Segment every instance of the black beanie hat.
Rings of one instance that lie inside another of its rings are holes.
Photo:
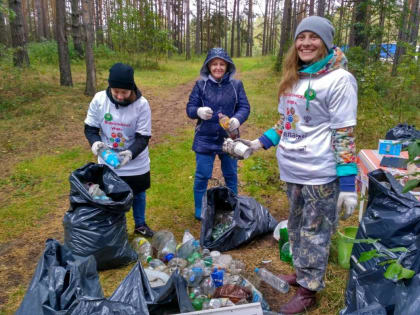
[[[132,67],[126,64],[120,63],[116,63],[110,68],[108,81],[111,88],[118,88],[130,90],[138,90],[134,81],[134,71]]]

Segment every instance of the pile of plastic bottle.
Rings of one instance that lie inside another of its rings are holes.
[[[199,243],[189,231],[185,231],[182,242],[178,246],[172,231],[162,230],[155,233],[150,243],[146,238],[138,237],[133,240],[132,244],[137,253],[150,283],[152,287],[164,285],[174,271],[178,270],[187,282],[189,295],[193,306],[196,310],[204,310],[255,302],[261,302],[263,308],[269,308],[261,294],[250,281],[244,278],[241,274],[244,270],[245,266],[242,261],[235,259],[230,255],[202,248]],[[266,273],[264,267],[256,270],[258,276],[269,284],[274,283],[279,291],[284,293],[288,291],[288,285],[284,281],[280,283],[273,281],[273,277],[265,279]]]
[[[215,215],[215,221],[214,226],[212,230],[212,234],[211,235],[213,240],[217,240],[222,235],[231,227],[233,220],[234,211],[231,211],[227,212],[217,212]]]

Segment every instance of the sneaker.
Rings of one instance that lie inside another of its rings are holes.
[[[152,237],[154,235],[154,231],[150,229],[146,223],[143,223],[145,224],[135,227],[134,232],[134,233],[144,235],[142,236],[148,237]]]

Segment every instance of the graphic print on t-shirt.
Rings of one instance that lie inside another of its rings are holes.
[[[104,123],[112,125],[111,130],[111,136],[109,137],[108,138],[111,143],[113,148],[115,149],[124,147],[126,140],[126,139],[123,135],[122,131],[123,129],[119,127],[118,126],[118,125],[123,126],[126,124],[120,124],[113,122],[112,123],[113,117],[110,112],[106,113],[105,112],[104,118],[106,122]]]
[[[297,126],[302,120],[300,116],[299,116],[297,108],[302,105],[299,98],[304,96],[292,94],[288,94],[287,97],[285,112],[285,120],[284,129],[282,137],[286,142],[291,143],[299,143],[302,139],[306,138],[306,134],[299,130],[301,129]]]

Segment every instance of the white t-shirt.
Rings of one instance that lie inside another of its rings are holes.
[[[343,69],[338,69],[326,74],[311,79],[310,84],[316,95],[315,99],[310,101],[308,112],[306,108],[306,100],[304,93],[308,88],[309,78],[300,79],[291,93],[281,96],[278,108],[279,113],[283,113],[285,118],[283,133],[276,152],[280,173],[281,180],[292,183],[315,185],[326,184],[336,179],[336,163],[332,145],[332,130],[356,125],[357,111],[357,83],[352,74]]]
[[[106,91],[101,91],[96,94],[90,104],[85,123],[90,126],[100,128],[101,132],[101,140],[109,147],[117,151],[123,151],[128,149],[134,142],[136,133],[146,136],[151,136],[151,112],[148,101],[143,96],[128,106],[120,106],[116,107],[107,96]],[[145,174],[150,171],[150,163],[148,147],[146,147],[137,157],[125,165],[119,168],[113,170],[120,176],[132,176]],[[98,163],[105,164],[105,160],[98,156]]]

